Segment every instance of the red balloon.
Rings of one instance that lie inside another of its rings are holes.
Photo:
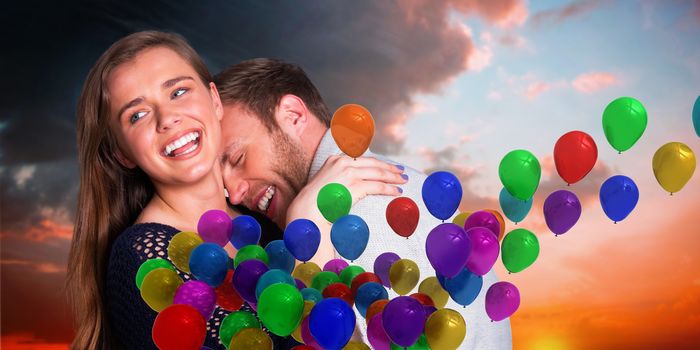
[[[371,272],[365,272],[358,275],[353,279],[351,283],[351,287],[352,295],[355,296],[359,287],[365,283],[372,282],[376,282],[382,285],[382,282],[378,275]]]
[[[420,215],[416,203],[411,199],[407,197],[397,197],[388,204],[386,211],[386,218],[389,225],[397,234],[403,237],[409,237],[414,233],[417,227]]]
[[[435,305],[431,297],[426,294],[422,293],[414,293],[409,296],[419,301],[422,305],[427,306],[432,306],[434,307]]]
[[[215,289],[216,297],[216,303],[222,308],[229,311],[236,311],[240,309],[243,304],[243,300],[234,288],[232,282],[234,270],[229,269],[226,277],[223,283]]]
[[[193,306],[182,304],[174,304],[161,311],[157,316],[154,322],[152,332],[152,337],[155,344],[160,350],[199,350],[204,343],[206,335],[206,322],[200,313]]]
[[[298,345],[292,348],[290,349],[292,350],[316,350],[315,348],[307,345]]]
[[[598,154],[597,147],[592,137],[586,133],[579,131],[571,131],[560,137],[556,143],[554,149],[554,159],[557,171],[563,180],[569,184],[573,184],[584,178],[592,169],[596,162]]]
[[[347,302],[351,309],[353,307],[354,301],[353,294],[350,288],[344,283],[338,283],[334,283],[328,286],[323,290],[322,294],[324,298],[339,298]]]

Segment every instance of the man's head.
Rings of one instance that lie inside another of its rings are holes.
[[[295,65],[272,59],[253,59],[236,64],[219,73],[214,79],[219,91],[224,108],[224,117],[222,121],[222,163],[224,182],[230,196],[230,202],[235,205],[242,204],[250,209],[264,213],[283,228],[288,206],[307,181],[309,169],[314,153],[330,122],[330,114],[318,91],[301,68]]]

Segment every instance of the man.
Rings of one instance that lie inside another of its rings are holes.
[[[421,269],[421,280],[435,274],[425,254],[425,241],[430,230],[441,223],[429,213],[422,200],[421,187],[427,175],[412,169],[395,166],[373,158],[382,158],[368,151],[363,157],[353,160],[341,154],[330,133],[329,127],[331,116],[319,93],[300,67],[272,59],[254,59],[231,66],[216,76],[215,80],[224,108],[222,124],[222,160],[224,181],[232,204],[245,206],[266,215],[282,227],[298,215],[293,211],[286,211],[293,199],[306,201],[305,205],[294,205],[303,208],[316,208],[316,195],[320,187],[330,182],[338,182],[349,186],[356,203],[350,212],[365,219],[370,229],[370,240],[364,253],[354,263],[371,272],[377,256],[390,250],[401,257],[415,261]],[[508,349],[512,348],[509,320],[491,323],[485,312],[484,297],[489,286],[497,281],[495,274],[491,272],[484,277],[484,286],[477,300],[465,309],[450,300],[446,306],[463,314],[467,324],[467,335],[460,349]],[[407,239],[394,234],[386,221],[385,212],[388,203],[399,194],[412,198],[420,208],[419,226],[414,235]],[[325,236],[318,254],[328,254],[317,259],[322,262],[338,257],[330,246],[330,239]],[[311,219],[320,225],[327,224],[318,212]],[[367,325],[362,317],[357,318],[364,333]],[[390,290],[390,299],[397,296]]]

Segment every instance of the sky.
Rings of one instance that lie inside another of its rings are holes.
[[[378,126],[371,149],[422,171],[449,170],[459,176],[465,191],[460,210],[498,209],[498,163],[508,151],[525,148],[538,157],[544,172],[530,216],[517,226],[537,233],[542,252],[533,267],[510,276],[498,261],[495,268],[500,278],[518,285],[523,303],[511,319],[515,349],[697,348],[700,344],[700,230],[694,216],[700,203],[700,175],[695,174],[683,190],[670,196],[655,182],[650,158],[661,145],[673,141],[683,142],[700,153],[700,138],[692,131],[691,108],[700,91],[700,1],[438,1],[400,0],[388,2],[268,1],[216,1],[196,4],[156,1],[147,5],[118,1],[7,5],[0,17],[6,37],[0,67],[6,84],[0,103],[0,242],[2,347],[11,349],[66,348],[73,335],[62,292],[78,187],[74,106],[89,67],[112,42],[131,32],[146,29],[172,30],[186,36],[214,73],[239,60],[257,57],[280,58],[301,65],[316,84],[332,111],[344,103],[359,103],[370,109]],[[589,133],[598,145],[599,157],[595,168],[584,180],[569,187],[583,200],[583,215],[573,230],[555,238],[544,223],[541,204],[550,192],[567,187],[556,173],[552,153],[556,140],[571,129]],[[620,96],[632,96],[644,104],[650,120],[642,137],[632,149],[619,155],[606,141],[602,128],[602,112],[608,103]],[[601,182],[615,174],[626,174],[636,182],[641,192],[639,204],[628,218],[615,225],[604,215],[597,197]]]

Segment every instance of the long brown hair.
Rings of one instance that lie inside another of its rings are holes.
[[[119,234],[132,224],[154,194],[154,187],[147,175],[140,168],[129,169],[121,165],[115,154],[118,147],[116,140],[110,131],[110,115],[109,94],[107,82],[112,71],[121,64],[131,61],[144,50],[156,47],[165,47],[173,50],[191,65],[205,85],[213,80],[201,58],[183,38],[176,34],[153,31],[145,31],[129,35],[116,42],[102,54],[90,71],[83,86],[77,107],[77,135],[80,169],[80,184],[76,218],[69,257],[66,285],[69,301],[73,311],[76,333],[71,349],[114,349],[117,343],[112,339],[107,319],[103,294],[106,270],[111,244]]]

